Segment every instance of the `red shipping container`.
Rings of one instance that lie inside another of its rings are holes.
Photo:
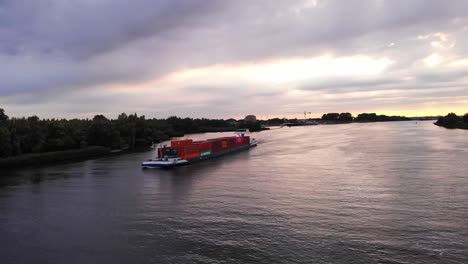
[[[188,154],[199,153],[199,148],[197,144],[192,144],[194,145],[189,145],[184,147],[185,149],[185,154]]]
[[[244,145],[249,145],[250,143],[250,136],[244,136]]]
[[[207,141],[203,142],[202,142],[198,144],[199,148],[200,151],[209,150],[211,149],[212,143],[210,142],[205,142]]]
[[[215,141],[211,142],[212,144],[212,151],[213,153],[217,153],[223,150],[221,141]]]
[[[175,149],[176,149],[178,154],[180,155],[178,156],[182,156],[185,155],[185,148],[183,147],[176,147]]]
[[[191,145],[193,142],[193,140],[191,139],[187,139],[183,140],[177,140],[171,141],[171,148],[187,146],[187,145]]]

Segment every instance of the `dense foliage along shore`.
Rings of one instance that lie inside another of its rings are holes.
[[[458,116],[454,113],[449,113],[449,114],[443,117],[439,117],[437,121],[433,124],[447,128],[453,129],[455,128],[464,129],[468,129],[468,113],[467,113],[463,116]]]
[[[306,120],[294,118],[296,119],[277,118],[269,119],[265,121],[260,121],[262,125],[274,126],[278,126],[282,125],[286,123],[291,124],[296,124],[304,123],[304,121],[309,122],[315,121],[316,123],[325,124],[342,124],[354,122],[366,123],[367,122],[378,122],[401,121],[406,121],[414,119],[402,116],[395,116],[379,115],[375,113],[364,113],[358,114],[356,118],[350,112],[345,112],[341,113],[327,113],[323,114],[321,118],[310,118]],[[422,118],[417,118],[418,120]]]
[[[232,120],[212,119],[201,119],[181,118],[173,116],[166,119],[147,119],[143,116],[132,114],[128,115],[124,113],[120,114],[116,120],[109,119],[102,115],[97,115],[92,119],[41,119],[37,116],[18,118],[9,118],[0,107],[0,167],[14,167],[19,164],[34,165],[87,157],[93,157],[111,153],[112,150],[125,150],[129,151],[149,148],[152,144],[168,140],[173,137],[180,137],[190,133],[215,132],[233,131],[238,128],[248,128],[255,132],[261,130],[260,124]]]
[[[62,151],[58,151],[41,153],[31,153],[5,158],[0,159],[0,168],[19,168],[27,166],[36,166],[48,164],[68,161],[73,160],[85,160],[91,158],[104,156],[112,153],[110,149],[105,147],[97,146],[92,146],[79,149],[74,149]]]
[[[358,114],[358,116],[357,117],[353,117],[350,113],[327,113],[322,116],[322,120],[324,121],[340,123],[355,122],[377,122],[400,121],[407,121],[412,119],[402,116],[396,116],[378,115],[375,113],[364,113]]]

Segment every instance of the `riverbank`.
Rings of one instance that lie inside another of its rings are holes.
[[[453,126],[451,125],[449,126],[445,124],[441,124],[437,122],[433,123],[438,126],[443,127],[449,129],[461,129],[468,130],[468,123],[459,122],[454,124]]]
[[[137,152],[148,151],[152,148],[148,147],[139,147],[133,150],[127,149],[122,149],[112,150],[112,149],[100,146],[92,146],[84,148],[60,151],[37,153],[31,153],[0,159],[0,169],[20,169],[25,167],[44,166],[70,162],[75,162],[109,156],[120,155]],[[229,129],[212,129],[212,131],[202,133],[208,133],[230,132],[235,130]],[[179,136],[176,136],[166,139],[171,140]],[[263,128],[259,131],[267,130],[270,128]],[[184,136],[184,134],[180,134],[180,138]],[[202,134],[200,133],[193,133],[196,134]],[[259,132],[258,130],[253,132]]]
[[[435,125],[449,129],[463,129],[468,130],[468,113],[463,116],[458,116],[454,113],[449,113],[449,114],[443,117],[439,117],[437,121],[437,122],[434,123]]]
[[[94,158],[124,153],[127,151],[111,151],[111,149],[99,146],[93,146],[81,149],[60,151],[39,153],[33,153],[16,156],[0,159],[0,169],[16,169],[26,167],[47,165],[65,162],[76,161],[84,160]]]

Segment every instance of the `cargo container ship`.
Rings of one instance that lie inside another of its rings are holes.
[[[257,145],[257,141],[254,139],[244,135],[249,131],[242,130],[240,131],[236,131],[236,136],[215,138],[201,141],[194,141],[190,139],[177,140],[171,141],[170,146],[165,145],[157,148],[157,158],[142,162],[141,166],[144,168],[169,168],[186,165],[196,162],[206,160],[239,151],[248,149]]]

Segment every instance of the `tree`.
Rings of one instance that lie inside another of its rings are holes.
[[[174,116],[166,119],[147,119],[142,115],[132,114],[128,115],[124,113],[120,114],[117,119],[111,120],[102,115],[96,115],[92,120],[86,119],[82,120],[78,119],[67,120],[63,119],[41,119],[36,116],[25,118],[9,118],[1,108],[0,111],[0,157],[20,155],[30,153],[36,153],[74,149],[78,149],[90,146],[102,146],[114,149],[121,148],[143,148],[151,146],[152,142],[157,143],[178,136],[182,136],[186,133],[230,131],[238,126],[237,122],[230,122],[220,119],[203,119],[182,118]],[[262,128],[259,121],[249,127],[253,130],[258,130]]]
[[[9,117],[5,114],[4,109],[0,108],[0,125],[2,124],[6,124],[7,120],[8,122]]]
[[[468,123],[468,113],[466,113],[463,117],[463,119],[464,123]]]
[[[93,122],[101,122],[110,121],[103,115],[95,115],[93,119]]]
[[[262,129],[261,123],[259,122],[241,122],[241,123],[238,128],[249,129],[249,131],[254,132],[261,131]]]
[[[121,121],[123,120],[124,122],[128,117],[126,113],[122,113],[118,116],[118,120]]]
[[[272,118],[274,119],[270,119],[266,122],[270,125],[280,125],[286,122],[282,119],[278,118]],[[229,123],[229,120],[228,121]]]
[[[351,113],[347,112],[348,113],[341,113],[339,114],[339,118],[338,118],[340,122],[351,122],[353,119],[353,117]]]
[[[4,126],[0,126],[0,157],[7,157],[11,155],[12,154],[11,137],[9,130],[5,127]]]
[[[11,155],[12,153],[11,139],[11,135],[10,131],[7,126],[7,124],[9,117],[5,114],[4,109],[0,108],[0,157],[7,157]]]
[[[114,143],[116,139],[118,131],[117,130],[115,134],[113,127],[111,123],[107,118],[102,115],[96,115],[93,119],[92,123],[88,130],[87,137],[87,142],[91,145],[102,146],[111,148],[116,146]],[[119,138],[120,140],[120,135]]]
[[[445,123],[448,128],[455,128],[457,123],[459,119],[459,118],[456,114],[452,112],[453,113],[449,113],[444,119],[445,119]]]
[[[376,113],[362,113],[357,116],[356,120],[362,122],[374,122],[378,121],[378,119]]]
[[[329,121],[338,121],[339,119],[339,113],[326,113],[328,114],[323,114],[322,119],[322,120]]]

